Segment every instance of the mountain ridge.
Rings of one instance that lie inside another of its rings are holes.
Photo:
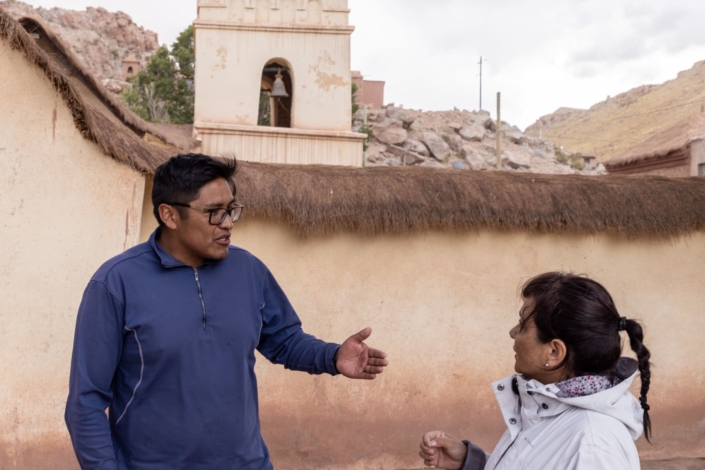
[[[597,161],[602,162],[623,156],[640,143],[658,133],[665,130],[690,117],[694,118],[705,111],[705,61],[698,61],[690,69],[679,72],[675,78],[660,84],[641,85],[597,103],[586,109],[560,108],[553,113],[541,117],[524,131],[527,135],[549,139],[556,145],[569,151],[597,157]]]

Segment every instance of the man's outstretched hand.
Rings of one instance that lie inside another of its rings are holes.
[[[349,378],[371,380],[381,373],[388,364],[385,353],[379,350],[368,347],[364,342],[371,334],[372,330],[368,327],[350,337],[342,344],[338,350],[336,360],[336,369],[343,375]]]

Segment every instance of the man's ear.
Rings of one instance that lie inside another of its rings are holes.
[[[166,227],[174,231],[178,226],[178,222],[180,222],[180,215],[176,209],[172,206],[165,204],[161,204],[158,209],[159,214],[161,219]]]

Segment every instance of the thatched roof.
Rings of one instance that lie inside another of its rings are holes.
[[[147,133],[154,135],[163,141],[184,150],[185,139],[172,139],[164,132],[141,119],[102,86],[81,64],[51,29],[45,26],[41,19],[26,17],[17,22],[0,7],[0,39],[6,40],[13,49],[20,50],[30,62],[39,67],[61,96],[72,114],[77,128],[83,136],[94,142],[108,155],[117,160],[127,164],[139,171],[148,173],[153,171],[158,165],[179,150],[171,150],[147,143],[142,137]],[[39,34],[39,39],[35,41],[27,32]]]
[[[29,32],[40,34],[38,45],[48,53],[56,64],[68,77],[75,78],[104,106],[116,117],[136,133],[141,136],[147,133],[157,137],[164,143],[180,149],[188,150],[197,147],[200,142],[184,134],[182,125],[148,123],[138,116],[117,97],[103,86],[83,65],[80,61],[66,45],[42,19],[36,16],[28,16],[19,19],[19,23]]]
[[[607,169],[648,161],[646,160],[655,160],[687,147],[693,139],[705,137],[705,114],[701,113],[695,117],[691,116],[681,121],[675,125],[663,131],[656,134],[637,144],[625,154],[607,161],[604,163]]]
[[[443,170],[431,168],[358,168],[262,164],[242,162],[237,178],[238,194],[249,215],[287,224],[303,236],[349,232],[366,235],[381,234],[400,234],[433,230],[464,232],[488,228],[539,233],[568,232],[585,234],[614,233],[635,237],[668,237],[705,229],[705,178],[678,178],[616,176],[588,177]],[[107,155],[144,173],[153,173],[156,167],[178,151],[150,144],[142,138],[143,131],[159,136],[159,129],[145,130],[147,125],[118,102],[84,71],[59,40],[36,20],[22,21],[29,28],[40,27],[49,41],[43,48],[0,8],[0,38],[19,50],[45,74],[71,111],[77,128],[84,137],[98,144]],[[189,130],[185,127],[178,130],[185,139]]]
[[[461,171],[414,167],[400,168],[379,167],[354,169],[341,167],[301,166],[245,163],[237,178],[238,192],[248,214],[285,223],[303,235],[349,232],[364,234],[399,234],[431,230],[465,232],[488,228],[542,233],[551,232],[569,232],[585,234],[616,233],[632,237],[650,236],[667,237],[705,229],[705,178],[669,178],[649,176],[618,176],[542,175],[522,173]]]

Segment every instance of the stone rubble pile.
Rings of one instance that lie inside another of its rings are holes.
[[[361,109],[356,113],[353,130],[359,132],[367,132],[370,136],[366,153],[366,166],[409,166],[413,165],[430,167],[480,170],[496,170],[496,123],[487,111],[474,111],[460,110],[423,112],[390,105],[383,109]],[[556,150],[550,141],[525,135],[516,127],[503,123],[501,139],[501,169],[508,171],[559,174],[584,174],[595,175],[607,173],[601,164],[595,168],[587,167],[580,169],[558,162]]]
[[[122,60],[132,55],[139,59],[142,67],[146,66],[147,60],[159,47],[157,34],[135,24],[129,15],[122,12],[109,12],[103,8],[88,7],[85,11],[76,11],[59,8],[46,9],[41,7],[35,8],[25,3],[14,0],[0,1],[0,7],[16,19],[26,16],[38,16],[66,43],[91,74],[106,84],[110,90],[115,92],[124,86],[124,82],[118,82],[122,77]]]

